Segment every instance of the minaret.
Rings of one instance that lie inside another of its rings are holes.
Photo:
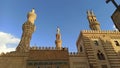
[[[59,50],[61,50],[62,46],[62,42],[61,38],[60,29],[61,28],[57,27],[56,40],[55,39],[56,48]]]
[[[92,31],[93,30],[101,30],[100,27],[100,25],[96,18],[96,17],[93,11],[87,11],[87,17],[90,25],[89,25]]]
[[[35,30],[35,27],[34,22],[36,19],[36,14],[34,9],[32,9],[29,13],[28,11],[27,17],[27,21],[23,24],[22,29],[23,31],[20,43],[19,44],[16,49],[17,52],[28,52],[30,48],[30,42],[32,35],[32,34]]]

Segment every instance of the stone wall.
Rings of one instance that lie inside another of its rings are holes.
[[[70,68],[89,68],[88,60],[86,56],[84,55],[86,54],[80,53],[76,54],[72,53],[74,54],[70,54],[69,60],[70,66]]]
[[[14,53],[6,53],[8,54],[4,54],[0,55],[0,68],[26,68],[26,64],[27,56],[24,56],[28,54],[24,54]]]

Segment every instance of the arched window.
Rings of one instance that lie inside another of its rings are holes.
[[[60,68],[57,64],[56,68]]]
[[[96,41],[95,39],[94,44],[98,46],[99,44],[97,40]]]
[[[91,18],[91,23],[93,21]]]
[[[39,68],[40,68],[40,66],[36,67]]]
[[[83,50],[82,46],[80,46],[80,52],[84,51]]]
[[[98,50],[97,56],[99,60],[105,60],[105,57],[103,53],[102,54],[100,50]]]
[[[114,41],[116,45],[116,46],[120,46],[119,42],[118,41]]]
[[[96,19],[95,20],[96,22]]]

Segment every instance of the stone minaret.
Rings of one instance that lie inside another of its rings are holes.
[[[61,50],[62,46],[62,42],[61,38],[60,29],[61,28],[57,27],[56,40],[55,39],[56,48],[59,50]]]
[[[100,27],[100,25],[96,18],[96,17],[93,11],[87,11],[87,17],[90,25],[88,26],[92,29],[90,30],[101,30]]]
[[[27,21],[23,24],[22,29],[23,31],[20,43],[19,44],[16,49],[17,52],[28,52],[30,48],[30,42],[32,35],[32,34],[35,30],[35,27],[34,22],[36,19],[36,14],[34,9],[32,9],[27,15]]]

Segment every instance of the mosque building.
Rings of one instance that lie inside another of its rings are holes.
[[[56,38],[55,42],[56,46],[54,47],[35,47],[37,46],[30,47],[30,42],[32,35],[34,32],[36,27],[34,23],[34,20],[35,22],[37,16],[35,12],[35,9],[32,9],[27,15],[27,21],[23,24],[22,29],[23,33],[22,34],[21,39],[15,51],[13,51],[6,53],[2,53],[0,56],[0,68],[120,68],[120,33],[119,31],[101,30],[100,25],[93,11],[87,11],[87,17],[89,22],[89,26],[91,30],[84,30],[80,31],[80,33],[76,42],[77,52],[75,52],[69,53],[68,48],[66,48],[62,47],[62,42],[60,29],[61,28],[57,27]]]

